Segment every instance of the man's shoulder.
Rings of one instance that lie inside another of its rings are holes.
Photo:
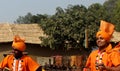
[[[27,55],[23,55],[22,59],[28,59],[26,60],[31,59],[33,59],[31,57]]]
[[[110,50],[106,53],[111,54],[116,53],[120,53],[120,48],[114,48]]]
[[[90,54],[90,56],[96,56],[97,53],[98,55],[98,50],[93,50]]]
[[[15,57],[12,55],[8,55],[4,58],[7,59],[11,60]]]
[[[98,50],[94,50],[90,53],[95,54],[93,53],[98,53]]]

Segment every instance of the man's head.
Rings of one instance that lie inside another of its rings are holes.
[[[97,40],[96,41],[98,46],[104,46],[106,44],[109,43],[111,38],[114,31],[114,25],[108,22],[101,20],[100,27],[100,31],[97,32],[96,36]],[[103,44],[104,44],[104,45],[103,45]]]
[[[108,40],[107,42],[108,38],[107,39],[106,41],[106,38],[105,39],[102,35],[98,35],[96,38],[96,42],[98,47],[101,48],[103,48],[107,46],[109,42]]]
[[[17,35],[16,37],[15,35],[12,45],[13,51],[15,58],[20,58],[22,56],[22,52],[25,51],[26,47],[26,46],[23,39],[22,39]]]
[[[100,36],[104,39],[109,42],[111,37],[112,36],[107,33],[108,32],[102,31],[98,31],[96,35],[96,39],[97,38]]]

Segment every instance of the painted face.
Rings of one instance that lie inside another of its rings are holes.
[[[108,42],[107,42],[100,34],[97,38],[96,42],[98,47],[100,48],[105,47]]]

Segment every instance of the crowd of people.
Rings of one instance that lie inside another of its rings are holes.
[[[45,66],[42,66],[35,61],[30,57],[27,55],[23,54],[24,50],[25,52],[26,47],[25,40],[23,39],[19,36],[18,35],[14,37],[14,39],[12,45],[12,50],[13,48],[12,54],[8,55],[5,55],[5,57],[0,63],[0,71],[4,71],[4,69],[8,70],[9,71],[120,71],[120,43],[116,44],[118,45],[112,46],[111,42],[110,44],[110,40],[112,37],[112,35],[114,31],[115,26],[111,23],[101,20],[100,25],[99,31],[96,34],[96,43],[98,47],[98,49],[92,51],[87,59],[85,67],[82,68],[82,70],[77,68],[78,67],[74,65],[72,66],[68,65],[64,65],[64,64],[61,66],[57,65],[59,66],[57,66],[53,64],[54,65],[45,64]]]
[[[83,67],[79,68],[75,65],[71,66],[70,64],[68,65],[63,65],[65,64],[60,65],[50,64],[52,65],[48,64],[46,64],[42,67],[46,70],[44,71],[82,71]]]

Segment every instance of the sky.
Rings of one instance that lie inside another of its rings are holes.
[[[94,3],[98,3],[102,4],[107,0],[0,0],[0,23],[14,23],[15,20],[20,16],[24,16],[28,13],[30,12],[30,13],[34,15],[39,14],[43,14],[52,15],[56,12],[56,8],[58,7],[62,7],[60,8],[64,9],[68,7],[68,5],[72,4],[70,5],[83,5],[87,7]]]

